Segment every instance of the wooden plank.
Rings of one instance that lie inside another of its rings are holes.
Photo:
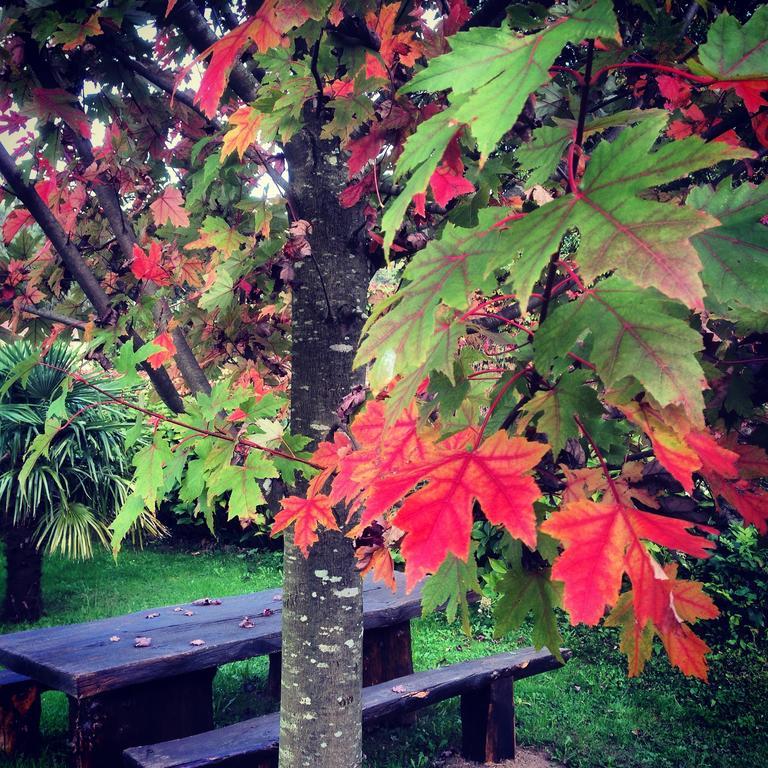
[[[0,636],[0,663],[78,699],[118,688],[214,667],[227,663],[279,651],[281,646],[281,602],[275,599],[282,590],[276,589],[260,593],[223,598],[221,604],[202,607],[187,605],[169,606],[81,624],[40,629]],[[397,574],[398,591],[394,594],[383,585],[366,580],[364,584],[365,628],[369,630],[405,621],[420,614],[420,593],[418,589],[406,595],[402,574]],[[151,646],[144,648],[134,648],[134,638],[139,636],[152,637]],[[245,629],[238,626],[246,614],[256,626]],[[204,640],[204,645],[189,645],[194,640]],[[194,611],[194,616],[184,616],[186,610]],[[121,638],[115,642],[109,641],[112,636]]]
[[[404,713],[411,712],[469,691],[478,691],[505,677],[520,679],[561,667],[560,663],[547,651],[528,648],[512,653],[506,653],[422,672],[363,689],[363,723],[370,725]],[[254,756],[276,751],[279,737],[279,713],[264,716],[184,739],[128,749],[124,753],[124,764],[130,768],[201,768],[205,766],[226,766],[230,768],[259,765]]]

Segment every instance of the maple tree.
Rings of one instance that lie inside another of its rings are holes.
[[[112,525],[115,548],[135,520],[173,492],[213,523],[219,508],[246,524],[261,524],[275,511],[274,533],[286,532],[286,623],[306,640],[298,615],[312,611],[307,584],[331,562],[345,581],[335,592],[354,594],[356,567],[392,584],[392,549],[400,550],[410,587],[428,574],[424,604],[466,614],[465,592],[479,585],[472,532],[483,520],[501,530],[498,626],[504,632],[534,612],[534,641],[560,653],[555,610],[563,607],[573,622],[619,626],[631,674],[639,674],[658,635],[672,663],[686,673],[706,678],[706,646],[691,627],[717,613],[701,586],[677,574],[674,552],[706,558],[723,522],[736,517],[767,532],[765,411],[767,194],[764,159],[768,145],[768,5],[726,2],[718,16],[694,4],[591,0],[543,8],[537,4],[284,0],[228,4],[143,1],[128,9],[118,2],[59,9],[8,7],[0,24],[6,43],[2,75],[0,171],[6,180],[0,294],[8,326],[15,332],[77,333],[94,358],[132,384],[148,376],[158,397],[123,404],[154,423],[152,441],[136,454],[134,489]],[[282,764],[359,765],[359,738],[318,750],[323,724],[301,724],[303,698],[324,702],[316,670],[297,661],[287,672],[297,691],[283,689]],[[344,628],[359,639],[359,593]],[[327,619],[344,612],[328,583]],[[350,669],[359,661],[359,643],[352,642],[341,665]],[[360,697],[352,692],[348,723],[354,721]],[[357,684],[351,672],[333,691]]]

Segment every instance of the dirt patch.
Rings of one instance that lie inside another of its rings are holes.
[[[507,760],[502,763],[484,764],[490,768],[562,768],[562,764],[552,761],[543,751],[523,748],[518,748],[516,760]],[[435,768],[482,768],[480,764],[467,761],[459,756],[447,756],[441,758],[434,763]]]

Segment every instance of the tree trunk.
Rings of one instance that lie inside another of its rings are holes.
[[[42,553],[37,549],[34,535],[35,527],[31,525],[9,525],[4,526],[7,580],[3,614],[3,620],[15,623],[36,621],[42,615],[42,590],[41,586],[42,566]]]
[[[347,182],[346,166],[336,141],[319,141],[319,124],[310,115],[306,127],[285,146],[295,215],[311,224],[312,255],[296,266],[292,310],[292,371],[291,430],[318,439],[326,438],[339,419],[333,414],[352,387],[364,383],[363,372],[352,370],[352,362],[365,315],[370,268],[361,235],[364,222],[361,206],[346,210],[339,206],[338,195]],[[352,541],[337,532],[321,531],[319,540],[306,560],[287,535],[285,540],[280,753],[279,768],[359,768],[362,764],[361,712],[362,659],[362,584],[356,569]],[[338,522],[343,529],[343,511]]]

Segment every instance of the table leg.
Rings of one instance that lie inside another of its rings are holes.
[[[80,699],[70,698],[70,729],[72,744],[72,768],[115,768],[123,764],[121,754],[125,748],[183,737],[213,729],[212,683],[216,670],[210,669],[127,687]]]
[[[40,748],[40,724],[41,706],[40,697],[41,687],[34,681],[22,677],[18,682],[3,685],[0,689],[0,754],[11,757],[17,754],[35,754]]]
[[[383,628],[365,631],[363,641],[363,685],[367,687],[412,674],[413,668],[410,621],[405,621],[401,623]],[[388,722],[391,726],[412,727],[417,722],[417,711],[396,716]]]
[[[378,684],[399,677],[413,674],[410,621],[405,622],[387,627],[366,631],[363,640],[363,685],[368,686]]]
[[[281,680],[282,654],[279,652],[269,654],[269,666],[266,689],[267,695],[275,699],[279,700],[281,696]]]

